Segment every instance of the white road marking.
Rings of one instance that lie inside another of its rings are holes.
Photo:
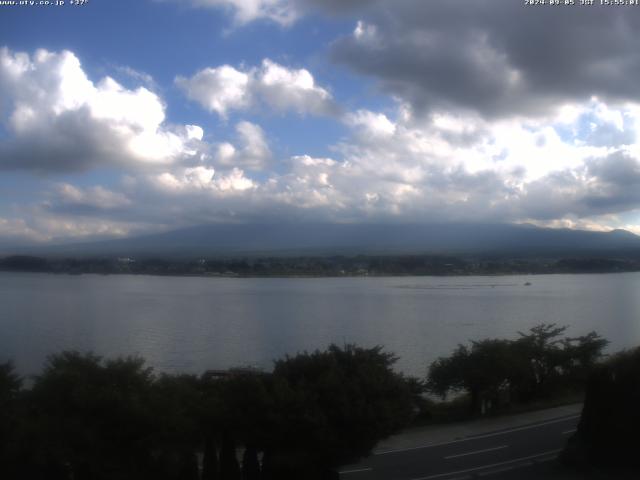
[[[446,460],[450,459],[468,456],[487,452],[499,450],[503,449],[508,448],[508,445],[503,445],[497,447],[489,448],[466,453],[452,455],[444,457]]]
[[[402,449],[396,449],[379,452],[373,454],[374,456],[411,451],[435,447],[438,446],[443,446],[452,444],[497,436],[519,431],[541,427],[551,424],[558,423],[578,418],[581,416],[578,414],[545,422],[501,431],[492,433],[468,437],[451,441],[430,444]]]
[[[361,473],[366,472],[374,470],[368,466],[367,468],[365,468],[350,470],[339,471],[338,473],[342,475],[345,474]]]
[[[456,471],[416,478],[411,480],[428,480],[467,473],[474,472],[510,464],[522,462],[540,457],[544,457],[557,454],[562,450],[555,450],[549,451],[534,455],[497,463]]]
[[[571,434],[577,431],[577,429],[572,429],[568,430],[564,431],[563,430],[562,435],[566,435]]]

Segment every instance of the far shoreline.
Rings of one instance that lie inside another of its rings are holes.
[[[69,257],[53,257],[22,255],[0,257],[0,271],[49,273],[75,275],[86,274],[110,275],[115,274],[216,278],[355,278],[378,277],[457,277],[555,274],[618,273],[640,271],[640,257],[576,256],[571,257],[551,256],[513,256],[495,254],[485,256],[430,254],[339,255],[309,256],[253,256],[240,255],[233,257],[119,256]]]
[[[464,278],[479,277],[486,278],[509,277],[538,277],[550,275],[579,275],[583,276],[594,275],[613,275],[640,273],[640,270],[591,272],[577,271],[549,272],[534,272],[484,273],[448,274],[380,274],[360,275],[356,274],[334,275],[254,275],[239,275],[191,274],[132,272],[111,272],[107,273],[91,272],[61,272],[39,271],[21,271],[0,269],[0,274],[43,274],[53,276],[66,276],[70,277],[77,276],[114,277],[118,276],[151,277],[218,279],[231,279],[236,280],[251,279],[358,279],[373,278],[377,279],[392,278]],[[525,282],[522,286],[528,286]]]

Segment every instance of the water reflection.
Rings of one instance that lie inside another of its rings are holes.
[[[594,329],[611,341],[610,351],[640,344],[640,326],[637,320],[640,309],[640,274],[479,277],[354,278],[322,279],[248,279],[127,276],[62,276],[4,273],[0,275],[0,359],[13,358],[22,373],[38,372],[47,354],[64,349],[92,350],[103,355],[142,355],[159,370],[200,372],[204,369],[248,365],[271,369],[273,359],[300,351],[326,347],[330,343],[356,343],[363,346],[383,345],[400,356],[397,368],[412,375],[424,375],[429,362],[465,341],[490,337],[513,337],[542,321],[570,325],[569,335],[582,335]]]

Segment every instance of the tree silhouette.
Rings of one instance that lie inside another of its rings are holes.
[[[589,378],[583,410],[576,434],[571,438],[563,455],[565,462],[582,465],[589,464],[608,467],[630,467],[636,472],[640,465],[640,451],[637,434],[640,430],[640,413],[638,409],[640,402],[640,348],[614,355],[608,362],[595,368]]]
[[[441,357],[430,365],[428,387],[431,392],[444,397],[450,392],[466,391],[470,394],[471,400],[470,406],[473,413],[483,413],[489,402],[497,404],[503,396],[510,397],[510,391],[514,378],[519,373],[515,366],[517,362],[514,356],[513,345],[510,341],[493,339],[476,342],[472,342],[470,349],[460,344],[450,357]]]
[[[144,361],[138,358],[119,359],[103,363],[100,357],[74,352],[64,352],[50,357],[42,375],[36,378],[31,394],[33,414],[37,423],[38,452],[47,458],[45,468],[68,468],[75,479],[128,478],[143,478],[148,468],[153,441],[153,429],[154,419],[148,410],[150,389],[152,378],[151,370],[144,367]]]
[[[440,357],[429,366],[427,387],[431,392],[444,398],[448,393],[467,392],[470,398],[470,405],[472,413],[483,413],[487,405],[508,404],[513,401],[525,402],[548,395],[568,386],[579,387],[584,384],[588,372],[602,356],[602,351],[608,342],[594,332],[575,338],[559,338],[568,327],[557,327],[553,324],[542,324],[532,328],[528,333],[521,333],[517,340],[491,339],[471,342],[470,346],[460,345],[447,357]]]
[[[223,436],[220,458],[220,464],[221,480],[241,480],[240,466],[236,456],[236,445],[232,435],[226,432]]]
[[[258,453],[257,449],[253,446],[247,446],[243,454],[242,467],[242,480],[260,480],[260,465],[258,459]]]
[[[366,349],[347,344],[342,348],[332,344],[326,351],[300,354],[277,361],[275,365],[272,391],[276,402],[273,431],[275,435],[266,449],[265,462],[280,476],[303,478],[322,478],[331,469],[367,455],[379,440],[388,436],[407,424],[412,414],[413,393],[406,379],[391,369],[397,357],[383,351],[381,347]]]
[[[219,469],[217,451],[215,442],[211,436],[207,436],[205,440],[205,445],[203,455],[203,463],[202,480],[219,480]]]
[[[19,405],[19,397],[21,393],[22,383],[22,378],[17,375],[11,362],[0,364],[0,478],[3,474],[8,475],[15,465],[13,459],[17,456],[13,450],[17,441],[18,425],[17,421]],[[14,464],[12,467],[10,463]]]

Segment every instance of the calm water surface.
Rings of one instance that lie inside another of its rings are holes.
[[[569,335],[581,335],[594,329],[611,341],[610,351],[640,345],[640,274],[508,276],[502,277],[451,277],[255,279],[130,276],[61,275],[0,273],[0,361],[11,358],[22,374],[38,373],[47,355],[65,349],[90,350],[106,356],[140,354],[157,370],[201,373],[205,369],[252,365],[270,369],[273,360],[289,353],[326,347],[329,343],[353,342],[365,347],[380,344],[401,357],[396,368],[408,374],[424,376],[427,365],[439,355],[448,354],[459,342],[490,337],[517,337],[517,332],[546,321],[570,326]]]

